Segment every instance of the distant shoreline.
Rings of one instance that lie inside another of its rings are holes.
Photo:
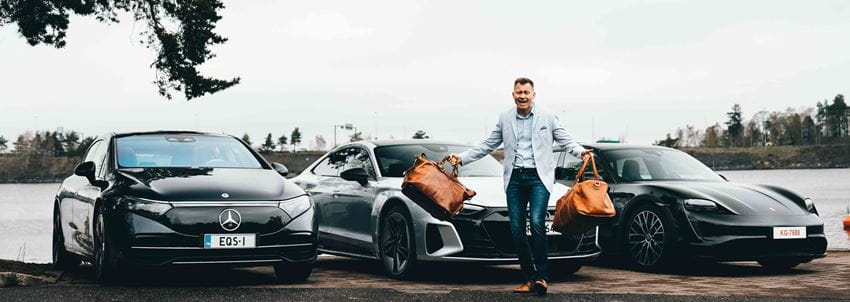
[[[782,146],[730,148],[716,148],[704,147],[682,148],[681,150],[693,156],[711,168],[717,171],[742,170],[819,169],[843,169],[850,168],[850,145],[838,145]],[[8,170],[3,170],[4,167],[14,167],[14,156],[5,153],[0,158],[0,184],[25,183],[56,183],[67,177],[79,158],[70,158],[60,157],[51,168],[51,173],[45,173],[14,178]],[[307,151],[298,153],[282,152],[273,152],[261,154],[270,162],[281,162],[289,168],[291,176],[299,174],[311,163],[323,155],[326,151]],[[500,161],[504,158],[503,150],[496,150],[491,154]]]

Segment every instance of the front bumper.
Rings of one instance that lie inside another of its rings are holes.
[[[253,230],[250,224],[245,226],[244,230],[238,229],[232,233],[256,233],[256,247],[241,249],[212,249],[204,248],[203,237],[206,233],[215,234],[225,233],[221,229],[191,225],[189,229],[185,225],[169,227],[166,222],[130,212],[119,213],[117,217],[123,221],[124,230],[114,235],[119,251],[119,259],[125,264],[144,266],[154,266],[192,264],[212,264],[236,266],[249,266],[268,265],[281,262],[307,262],[315,260],[317,253],[317,227],[314,210],[311,209],[271,231],[267,230],[267,225],[257,226]],[[245,211],[247,213],[263,210],[256,207]],[[183,230],[191,229],[191,232],[178,232],[175,228]],[[280,211],[276,208],[268,208],[268,211]],[[250,222],[251,217],[243,217],[246,222]],[[239,207],[229,207],[239,211]],[[220,211],[212,208],[211,212]]]
[[[826,256],[827,241],[825,236],[823,223],[816,215],[798,216],[745,216],[695,213],[688,213],[689,226],[695,236],[684,245],[685,254],[700,258],[721,261],[743,261],[777,259],[791,259],[803,262]],[[773,239],[773,227],[796,226],[806,228],[806,238],[794,239]]]
[[[447,222],[429,223],[425,229],[425,235],[426,259],[438,261],[491,262],[494,263],[518,263],[518,256],[514,250],[507,209],[503,208],[486,208],[483,211],[469,215],[459,215]],[[600,255],[601,250],[598,244],[598,227],[577,236],[555,235],[548,235],[549,256],[550,260],[568,259],[578,261],[592,261]],[[457,251],[452,253],[439,253],[446,250]],[[555,209],[550,209],[550,219]]]

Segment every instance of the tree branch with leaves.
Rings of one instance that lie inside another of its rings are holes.
[[[154,82],[161,96],[171,100],[173,92],[183,93],[187,100],[214,93],[233,86],[241,82],[239,76],[226,81],[201,75],[197,68],[216,56],[208,49],[213,45],[225,43],[227,39],[214,32],[217,23],[222,17],[218,14],[225,6],[218,0],[98,0],[78,1],[56,0],[3,0],[0,4],[0,26],[14,23],[18,25],[18,31],[31,46],[45,44],[61,49],[67,44],[66,37],[70,15],[94,16],[96,20],[106,23],[117,23],[119,13],[131,13],[135,21],[142,21],[149,26],[143,34],[147,38],[141,42],[158,54],[151,64],[157,71]]]

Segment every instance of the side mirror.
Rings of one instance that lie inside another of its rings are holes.
[[[75,175],[80,176],[86,177],[90,183],[94,183],[95,179],[95,165],[93,161],[88,161],[80,164],[75,168],[74,173]]]
[[[74,172],[75,175],[86,177],[89,183],[102,189],[106,189],[109,185],[107,181],[101,180],[95,180],[95,172],[96,168],[94,162],[88,161],[78,165],[75,169]]]
[[[273,162],[272,165],[273,169],[279,173],[281,175],[285,177],[286,176],[289,174],[289,170],[288,169],[285,165],[279,163]]]
[[[352,168],[344,171],[340,173],[340,177],[345,180],[352,181],[356,181],[362,185],[366,184],[369,176],[366,170],[363,168],[357,167],[359,168]]]

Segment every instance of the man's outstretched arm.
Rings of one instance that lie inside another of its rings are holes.
[[[460,164],[468,164],[477,160],[485,156],[497,148],[502,144],[502,135],[501,122],[499,122],[491,133],[489,137],[477,146],[470,149],[459,154],[450,154],[450,161],[456,161]]]

